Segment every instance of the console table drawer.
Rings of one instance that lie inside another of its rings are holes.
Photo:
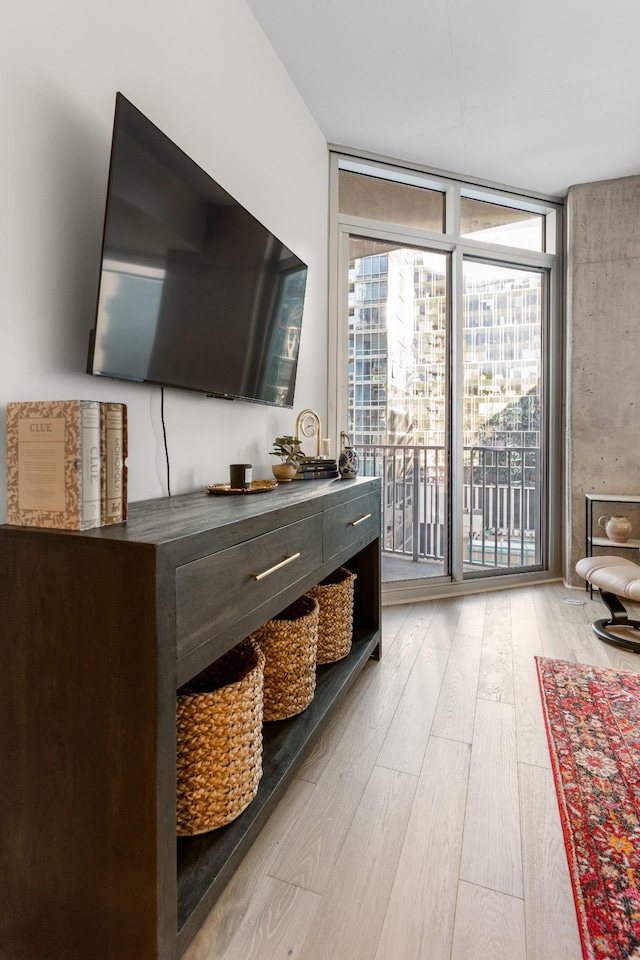
[[[358,497],[325,511],[323,515],[323,557],[325,561],[357,541],[364,540],[366,542],[377,537],[380,529],[380,511],[379,498],[377,492],[373,492],[365,496]]]
[[[302,578],[322,563],[322,518],[317,514],[180,567],[176,570],[176,645],[178,658],[233,624],[241,611],[243,617]]]

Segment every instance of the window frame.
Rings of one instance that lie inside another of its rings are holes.
[[[563,213],[564,200],[490,182],[475,180],[330,144],[330,201],[328,399],[328,425],[337,437],[346,422],[348,395],[347,353],[348,349],[348,244],[350,234],[395,243],[414,244],[451,255],[451,382],[461,382],[463,359],[463,315],[462,269],[464,256],[496,264],[543,270],[546,274],[548,327],[544,340],[542,361],[546,372],[545,432],[546,436],[547,509],[546,521],[541,532],[544,569],[529,573],[501,574],[499,579],[471,580],[463,577],[462,524],[455,524],[452,540],[452,579],[429,585],[428,579],[414,584],[383,584],[383,599],[387,602],[410,601],[438,593],[448,595],[506,585],[560,577],[563,503],[562,482],[564,355]],[[388,179],[443,192],[445,209],[444,232],[440,233],[342,214],[338,208],[338,178],[342,169]],[[545,215],[545,251],[538,252],[460,236],[460,198],[465,197]],[[462,457],[455,458],[451,466],[451,515],[463,516]],[[451,413],[451,450],[456,450],[456,438],[462,437],[464,400],[453,391]]]

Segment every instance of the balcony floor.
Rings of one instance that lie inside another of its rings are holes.
[[[410,557],[405,557],[382,551],[382,583],[426,578],[441,577],[445,575],[444,562],[425,560],[415,561]]]
[[[410,557],[382,551],[381,558],[382,583],[390,583],[413,580],[430,579],[445,576],[444,561],[424,560],[415,561]],[[472,564],[465,563],[464,570],[466,574],[473,577],[488,572],[497,572],[498,569],[507,574],[524,568],[515,568],[511,569],[502,565],[498,568],[493,564],[481,564],[476,562]]]

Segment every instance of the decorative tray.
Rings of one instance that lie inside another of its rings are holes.
[[[250,488],[232,488],[229,483],[221,483],[212,485],[205,488],[209,494],[224,495],[241,495],[261,493],[270,491],[276,488],[279,484],[274,480],[257,480],[252,482]]]

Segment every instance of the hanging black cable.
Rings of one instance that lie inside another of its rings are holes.
[[[161,420],[163,433],[165,454],[167,469],[167,490],[168,496],[171,496],[170,475],[170,465],[168,451],[166,428],[164,416],[164,388],[161,386]]]

